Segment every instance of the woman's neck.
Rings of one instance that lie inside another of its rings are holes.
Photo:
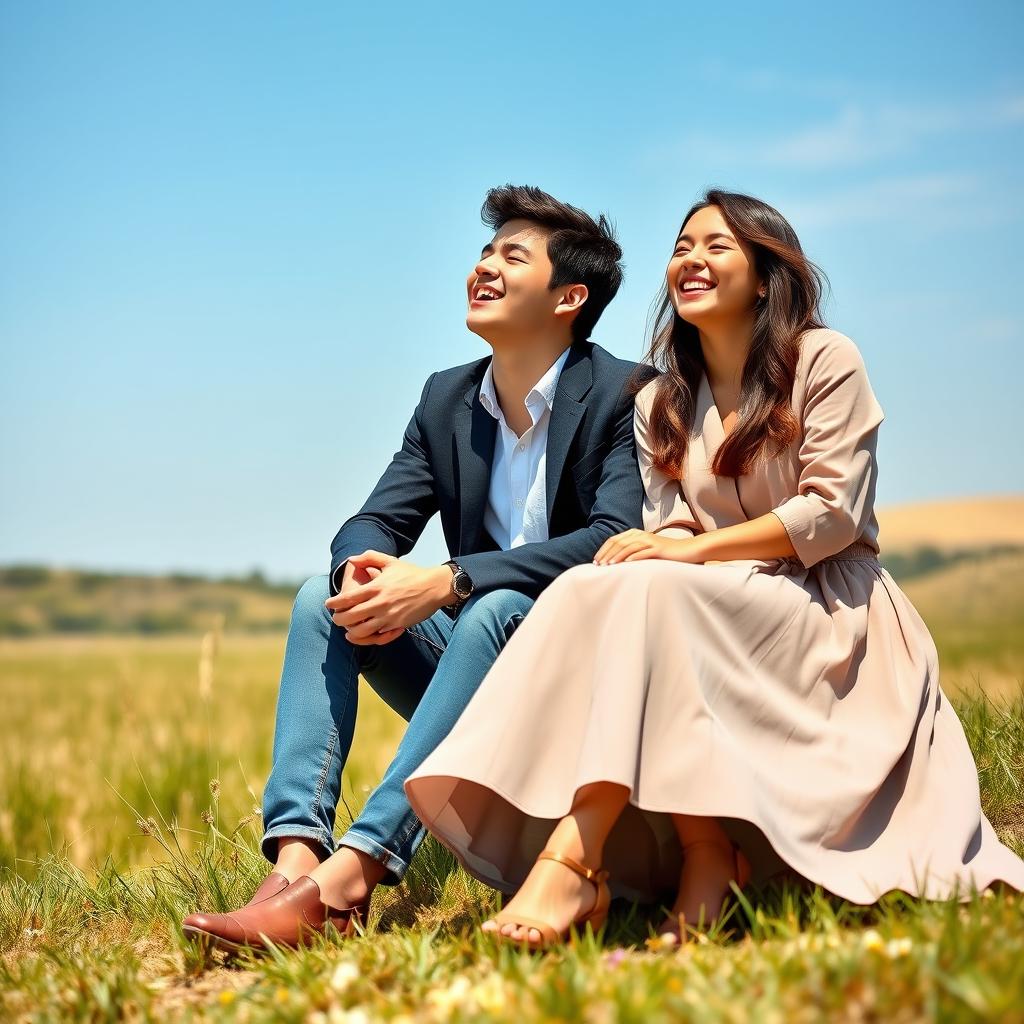
[[[709,384],[739,390],[743,371],[752,341],[754,317],[747,317],[699,327],[699,337]]]

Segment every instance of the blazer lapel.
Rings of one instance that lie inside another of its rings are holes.
[[[568,454],[587,407],[581,400],[589,391],[593,385],[592,359],[584,346],[574,347],[568,357],[560,375],[551,411],[546,450],[546,472],[545,479],[547,520],[551,523],[555,498]]]
[[[483,520],[489,486],[497,427],[497,422],[483,407],[478,398],[480,385],[478,381],[464,394],[464,405],[457,409],[453,417],[456,447],[460,510],[459,553],[475,551],[480,545],[483,532]]]

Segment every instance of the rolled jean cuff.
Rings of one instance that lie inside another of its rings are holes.
[[[382,879],[382,884],[389,885],[396,885],[401,882],[408,868],[408,864],[394,853],[374,840],[351,828],[338,841],[338,846],[346,846],[364,853],[385,866],[389,874]]]
[[[337,844],[333,834],[322,828],[298,825],[281,824],[270,827],[266,830],[261,841],[261,851],[266,859],[273,864],[277,859],[277,840],[283,838],[309,839],[315,841],[319,847],[317,854],[320,860],[324,860],[335,852]]]

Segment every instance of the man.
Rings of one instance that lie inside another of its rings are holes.
[[[481,215],[494,232],[469,276],[467,326],[491,346],[494,356],[430,375],[395,457],[360,511],[342,526],[332,544],[331,572],[303,584],[293,610],[279,694],[272,771],[264,792],[264,853],[274,866],[248,905],[230,914],[194,914],[185,919],[184,933],[230,950],[261,944],[261,937],[289,946],[330,923],[344,934],[365,917],[376,884],[397,884],[425,834],[404,796],[403,782],[448,733],[495,659],[544,587],[568,567],[590,561],[607,537],[641,525],[642,487],[635,455],[631,393],[624,386],[635,364],[615,358],[587,339],[622,281],[621,252],[609,225],[534,188],[507,186],[489,191]],[[359,674],[410,724],[383,779],[340,842],[332,834],[343,769],[353,740]],[[438,510],[452,561],[427,569],[402,560]]]

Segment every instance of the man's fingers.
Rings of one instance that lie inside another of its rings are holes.
[[[328,598],[325,602],[325,606],[333,612],[347,611],[369,601],[378,596],[380,590],[369,583]]]
[[[361,607],[344,612],[337,612],[332,615],[332,621],[339,627],[343,629],[349,630],[374,617],[374,612],[371,610],[365,610]]]
[[[372,566],[382,569],[394,562],[399,561],[396,557],[372,550],[368,550],[360,554],[350,556],[348,560],[357,566],[364,567]]]
[[[357,639],[351,639],[350,642],[358,646],[382,646],[392,642],[405,632],[405,628],[397,628],[393,630],[387,630],[381,633],[377,633],[365,638]]]
[[[381,619],[374,617],[353,625],[346,629],[346,638],[351,642],[356,643],[361,641],[365,641],[383,630],[394,627],[388,627]]]

